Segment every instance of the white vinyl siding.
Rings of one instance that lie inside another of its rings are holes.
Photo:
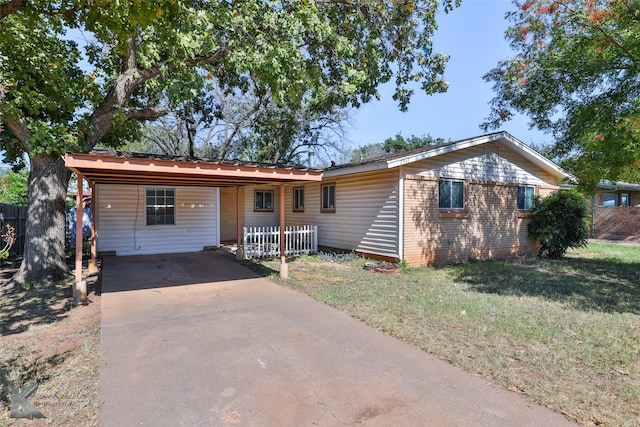
[[[116,255],[127,255],[201,251],[206,246],[219,246],[219,238],[217,227],[217,205],[218,189],[199,187],[164,187],[175,188],[175,225],[146,225],[145,204],[145,186],[114,185],[100,184],[96,186],[97,218],[97,248],[99,252],[116,252]]]
[[[328,215],[321,213],[321,183],[305,184],[305,213],[286,211],[286,225],[318,224],[318,245],[326,247],[360,251],[372,254],[399,258],[399,169],[393,169],[342,177],[332,178],[330,183],[335,183],[335,200],[336,212]],[[293,191],[290,186],[285,193],[286,204],[292,203]]]
[[[556,179],[517,153],[497,143],[492,143],[473,147],[420,161],[407,165],[405,171],[407,175],[418,175],[428,177],[468,180],[475,180],[487,182],[520,183],[526,183],[530,185],[547,186],[557,186]]]
[[[279,223],[279,187],[275,186],[246,186],[244,193],[244,222],[241,226],[277,226]],[[273,191],[273,210],[269,211],[254,211],[254,199],[256,191]]]

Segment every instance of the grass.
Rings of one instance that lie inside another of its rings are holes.
[[[512,264],[499,261],[473,262],[445,268],[406,268],[399,274],[382,274],[362,269],[365,260],[350,261],[346,264],[326,262],[317,257],[301,257],[289,263],[289,280],[280,280],[277,275],[277,262],[262,261],[253,265],[280,283],[307,293],[319,300],[343,310],[377,328],[413,344],[473,373],[479,374],[530,399],[568,415],[585,425],[634,426],[640,424],[640,246],[591,244],[583,250],[569,252],[564,259],[557,261],[538,258],[525,259],[522,263]]]

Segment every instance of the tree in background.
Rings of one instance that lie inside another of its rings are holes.
[[[516,54],[513,58],[501,62],[485,76],[485,80],[493,82],[496,96],[491,103],[491,114],[484,125],[485,129],[497,127],[517,113],[523,113],[531,117],[531,125],[551,133],[556,139],[554,154],[564,161],[563,166],[579,178],[584,187],[589,187],[601,179],[616,180],[623,176],[640,178],[640,56],[640,2],[625,0],[528,0],[516,2],[517,10],[508,14],[511,25],[505,34]]]
[[[334,152],[339,151],[342,143],[345,139],[345,132],[343,124],[347,117],[347,109],[333,108],[325,110],[318,110],[310,103],[305,101],[298,105],[279,105],[267,102],[255,109],[255,117],[239,136],[237,143],[229,148],[229,152],[233,152],[237,158],[270,163],[296,163],[301,164],[307,161],[309,153],[313,153],[320,163],[327,163]]]
[[[29,202],[24,259],[14,281],[47,282],[64,277],[68,271],[64,258],[64,202],[69,175],[62,158],[65,151],[86,152],[99,144],[116,147],[123,139],[133,140],[139,129],[139,121],[156,119],[169,113],[164,100],[169,99],[171,108],[198,96],[206,81],[215,80],[227,93],[244,92],[253,81],[278,106],[295,107],[303,102],[320,115],[338,107],[356,108],[378,96],[377,86],[394,78],[396,85],[394,98],[405,111],[413,91],[407,87],[417,81],[427,94],[446,91],[443,74],[448,55],[431,52],[431,41],[439,9],[450,11],[460,0],[424,1],[366,1],[322,0],[299,2],[252,0],[239,1],[107,0],[70,2],[9,0],[0,4],[0,118],[4,130],[0,135],[0,148],[6,150],[8,161],[17,161],[24,153],[30,157]],[[82,46],[72,39],[86,38]]]
[[[278,104],[254,85],[244,92],[236,91],[228,94],[216,84],[207,84],[207,91],[195,99],[185,102],[160,119],[144,124],[139,138],[122,146],[122,150],[172,155],[187,155],[221,159],[236,159],[272,163],[306,163],[311,152],[321,162],[328,163],[346,140],[344,126],[349,117],[347,108],[334,107],[324,111],[315,110],[308,97],[294,105]]]
[[[420,137],[413,135],[407,138],[403,137],[399,132],[393,137],[388,138],[382,143],[376,143],[365,145],[354,150],[351,156],[351,161],[357,161],[392,153],[397,153],[438,144],[446,142],[441,138],[435,138],[429,135],[424,135]]]
[[[22,168],[19,172],[7,171],[3,172],[0,176],[0,203],[2,203],[19,206],[26,206],[28,202],[28,183],[29,169]]]

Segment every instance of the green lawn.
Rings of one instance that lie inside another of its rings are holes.
[[[568,415],[586,425],[640,426],[640,246],[592,244],[582,250],[569,252],[564,260],[555,261],[533,257],[516,264],[499,261],[471,262],[452,267],[407,269],[397,274],[383,274],[363,269],[364,260],[353,260],[347,263],[325,262],[318,256],[290,260],[288,281],[278,280],[276,261],[263,261],[252,265],[282,284],[305,292],[319,300],[343,310],[377,328],[411,343],[473,373],[477,373],[507,388]]]

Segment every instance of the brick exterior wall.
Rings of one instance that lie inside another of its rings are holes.
[[[438,209],[438,179],[417,176],[410,176],[405,179],[404,201],[404,258],[409,266],[418,266],[456,263],[471,259],[491,259],[537,252],[537,245],[527,237],[527,213],[517,211],[517,185],[500,183],[465,180],[465,208],[463,212],[445,211]],[[544,197],[557,188],[550,187],[537,187],[537,194]]]

